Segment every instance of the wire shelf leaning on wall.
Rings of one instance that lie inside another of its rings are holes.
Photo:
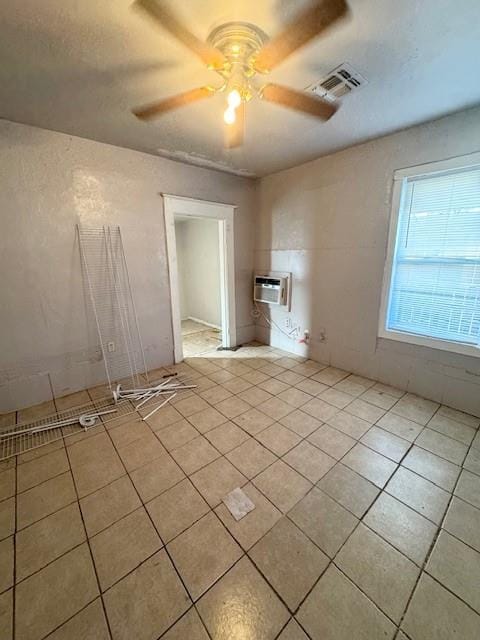
[[[102,352],[108,384],[111,390],[119,381],[132,387],[140,387],[148,377],[138,320],[127,267],[120,227],[87,228],[77,225],[77,231],[83,274]]]
[[[110,395],[73,408],[57,412],[53,415],[0,429],[0,461],[67,437],[76,435],[80,437],[90,428],[113,421],[147,419],[159,410],[180,392],[185,392],[197,387],[180,377],[177,372],[167,372],[154,384],[149,381],[136,311],[129,278],[121,234],[119,227],[105,227],[94,229],[76,226],[86,294],[94,321],[105,367]]]
[[[90,314],[93,318],[105,368],[106,378],[111,392],[119,382],[127,387],[141,387],[149,384],[137,315],[133,298],[120,229],[116,227],[86,228],[77,225],[76,232],[78,240],[84,286]],[[0,429],[0,460],[8,458],[66,437],[81,433],[91,426],[123,418],[135,412],[134,406],[129,400],[113,401],[113,395],[68,410],[60,411],[43,418]],[[82,425],[84,419],[89,426]]]

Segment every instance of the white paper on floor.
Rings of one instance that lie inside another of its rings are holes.
[[[249,498],[240,488],[236,488],[223,498],[223,502],[237,521],[241,519],[256,507],[254,504]]]

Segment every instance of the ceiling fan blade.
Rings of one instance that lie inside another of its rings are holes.
[[[132,110],[133,114],[141,120],[149,120],[160,116],[167,112],[175,109],[184,106],[213,95],[215,91],[212,87],[205,86],[181,93],[145,106]]]
[[[303,12],[296,18],[277,36],[273,38],[262,47],[255,59],[254,64],[256,70],[262,73],[267,73],[285,59],[292,53],[319,35],[339,19],[347,15],[348,11],[348,6],[345,0],[315,0],[315,4]]]
[[[223,67],[226,61],[222,53],[214,47],[202,41],[189,31],[170,11],[162,0],[157,1],[153,0],[135,0],[132,6],[143,10],[159,25],[170,33],[198,56],[199,56],[206,65],[215,69],[219,69]]]
[[[332,103],[320,97],[291,89],[277,84],[267,84],[261,91],[261,95],[262,99],[294,110],[301,111],[326,121],[337,111],[338,105]]]
[[[225,148],[235,148],[240,146],[243,144],[245,128],[245,118],[246,106],[243,101],[236,110],[236,118],[234,123],[230,125],[225,124]]]

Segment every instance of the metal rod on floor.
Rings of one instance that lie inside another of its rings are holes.
[[[169,402],[172,399],[178,394],[174,393],[173,395],[168,398],[163,402],[151,411],[150,413],[143,417],[143,421],[147,420],[150,417]]]
[[[146,397],[134,408],[137,410],[143,406],[145,404],[151,399],[156,397],[161,394],[161,390],[157,390],[156,392],[149,394],[144,394],[148,397]]]

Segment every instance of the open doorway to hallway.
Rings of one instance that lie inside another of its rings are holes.
[[[198,218],[176,214],[174,218],[176,244],[182,344],[184,357],[197,356],[222,346],[222,320],[219,242],[219,221],[214,219]]]
[[[221,329],[206,326],[191,319],[186,319],[182,321],[182,341],[184,357],[189,357],[202,355],[209,351],[216,349],[221,346]]]
[[[181,362],[185,357],[198,356],[217,348],[231,349],[236,346],[235,277],[234,238],[234,206],[230,205],[168,195],[163,195],[171,298],[172,323],[175,362]]]

